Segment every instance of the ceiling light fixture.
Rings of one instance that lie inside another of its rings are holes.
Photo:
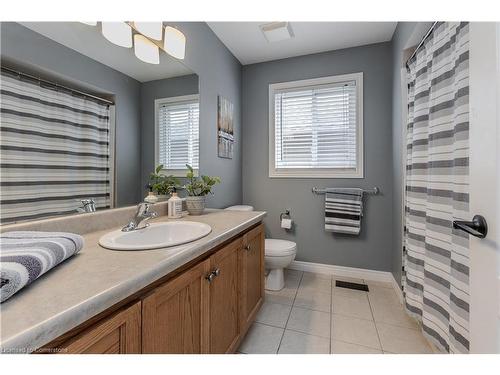
[[[180,59],[184,59],[185,55],[186,38],[184,34],[179,30],[169,26],[165,27],[164,46],[164,50],[169,54],[176,58]]]
[[[168,26],[163,29],[163,22],[100,22],[102,35],[108,40],[116,45],[128,48],[134,47],[134,54],[142,61],[153,64],[159,64],[160,59],[159,54],[160,49],[172,56],[178,59],[185,59],[186,38],[184,34],[174,27]],[[98,23],[88,22],[83,23],[94,26]]]
[[[101,22],[101,30],[104,37],[111,42],[119,46],[127,48],[132,48],[132,28],[127,24],[123,22]]]
[[[152,42],[146,37],[140,34],[134,34],[134,50],[136,57],[143,61],[147,63],[155,64],[159,64],[159,49],[157,45]]]
[[[293,38],[294,36],[291,26],[289,22],[273,22],[259,26],[266,39],[269,43],[281,41]]]
[[[161,41],[163,37],[163,26],[162,22],[134,22],[134,28],[140,33],[149,38]]]

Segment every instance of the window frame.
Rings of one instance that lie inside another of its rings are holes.
[[[184,95],[180,96],[170,97],[155,99],[154,102],[155,110],[154,114],[155,118],[155,167],[160,164],[159,155],[159,119],[158,115],[160,106],[165,104],[192,101],[199,101],[199,94],[192,94],[190,95]],[[162,172],[175,177],[186,177],[187,168],[183,169],[169,169],[163,168]],[[200,156],[198,150],[198,168],[194,170],[194,175],[198,177],[199,171]],[[200,125],[198,120],[198,140],[200,135]],[[201,145],[199,143],[198,147]]]
[[[364,147],[363,140],[363,72],[347,74],[323,77],[312,79],[301,80],[269,84],[269,172],[269,178],[364,178],[363,163],[364,159],[363,152]],[[341,83],[348,81],[356,81],[356,87],[357,102],[356,109],[356,169],[328,168],[276,168],[275,163],[276,152],[275,135],[275,92],[290,89],[314,87]]]

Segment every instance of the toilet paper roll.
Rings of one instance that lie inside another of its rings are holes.
[[[287,219],[285,218],[281,220],[281,228],[287,229],[291,229],[292,225],[292,221],[291,219]]]

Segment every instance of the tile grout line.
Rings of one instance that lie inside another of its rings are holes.
[[[300,276],[300,279],[298,283],[292,303],[290,311],[288,315],[287,321],[285,323],[285,327],[283,330],[277,350],[276,354],[280,354],[279,353],[286,329],[287,326],[290,318],[298,291],[299,288],[302,281],[303,275],[303,270]]]
[[[291,331],[293,332],[302,334],[308,336],[312,336],[317,338],[328,339],[328,338],[324,336],[320,336],[316,334],[308,333],[291,328],[286,328],[286,330]],[[277,328],[276,326],[275,328]]]
[[[373,320],[374,325],[376,330],[377,336],[379,342],[380,348],[380,349],[384,354],[384,349],[381,342],[380,336],[377,325],[374,315],[372,305],[370,301],[369,295],[369,291],[366,296],[369,305]],[[367,281],[363,280],[364,283],[367,283],[365,282]]]
[[[369,346],[365,344],[363,344],[355,343],[343,340],[334,340],[340,342],[352,345],[359,346],[370,349],[378,350],[382,352],[384,351],[380,348],[376,348]],[[356,353],[348,353],[351,354],[358,354]],[[333,352],[332,354],[334,354]]]
[[[333,285],[333,275],[330,280],[330,297],[331,301],[330,306],[330,319],[329,317],[330,323],[330,332],[329,349],[329,353],[333,355],[332,351],[333,331]]]

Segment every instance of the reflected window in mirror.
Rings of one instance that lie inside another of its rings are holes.
[[[100,209],[113,207],[114,105],[96,98],[79,94],[75,91],[27,75],[2,68],[1,79],[1,189],[0,194],[2,207],[0,217],[1,224],[38,219],[87,211],[87,208]]]
[[[186,95],[155,100],[155,119],[156,117],[155,142],[156,146],[155,157],[156,165],[163,164],[163,169],[167,174],[180,177],[184,177],[186,173],[186,164],[192,165],[196,172],[199,168],[199,95]]]

